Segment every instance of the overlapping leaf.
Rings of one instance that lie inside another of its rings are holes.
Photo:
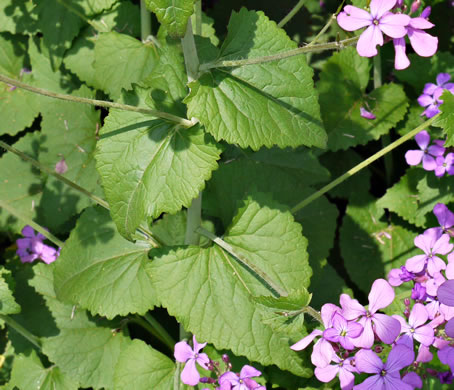
[[[454,96],[450,91],[446,91],[442,94],[441,98],[443,101],[443,103],[440,107],[441,113],[439,118],[437,118],[433,125],[442,128],[444,133],[447,137],[445,147],[454,146]]]
[[[112,215],[120,233],[129,239],[135,230],[148,216],[157,217],[164,212],[175,213],[184,206],[189,206],[192,200],[204,186],[206,180],[210,178],[212,170],[216,169],[221,149],[199,125],[186,129],[174,124],[140,113],[112,110],[100,132],[101,137],[97,154],[97,167],[101,177],[106,196],[111,208]],[[123,96],[126,103],[144,106],[144,101],[149,93],[153,94],[153,90],[136,87],[137,94],[129,93]]]
[[[258,150],[262,146],[270,147],[276,145],[282,148],[288,146],[296,147],[300,145],[324,147],[326,143],[326,136],[320,117],[317,95],[312,82],[313,71],[307,64],[304,56],[296,56],[285,60],[233,68],[221,68],[210,70],[190,85],[191,92],[187,99],[189,117],[196,117],[217,140],[225,140],[229,143]],[[296,48],[296,44],[280,29],[262,13],[241,9],[240,13],[233,12],[228,28],[229,32],[219,52],[218,60],[232,60],[257,57],[274,54]]]
[[[366,95],[365,90],[368,83],[370,66],[368,60],[357,55],[354,48],[349,48],[333,55],[323,67],[317,87],[320,94],[320,102],[322,117],[328,133],[328,146],[333,151],[344,149],[378,139],[381,135],[385,134],[404,117],[408,104],[403,88],[396,84],[386,84]],[[361,107],[373,113],[377,119],[372,120],[361,117],[360,112]]]
[[[180,38],[184,36],[188,20],[192,13],[195,0],[145,0],[146,5],[151,11],[155,13],[160,23],[165,26],[170,36],[174,38]]]
[[[303,376],[310,375],[309,371],[301,366],[301,358],[289,349],[289,340],[262,323],[261,310],[251,301],[251,297],[271,294],[264,281],[248,268],[238,263],[236,259],[219,247],[215,246],[206,249],[191,247],[171,251],[154,258],[149,268],[149,272],[159,294],[160,299],[169,312],[177,318],[186,329],[197,335],[198,339],[212,343],[217,349],[226,348],[230,349],[237,355],[243,355],[254,361],[264,364],[275,364],[282,368]],[[238,255],[244,258],[256,268],[267,275],[267,279],[286,291],[308,286],[311,273],[306,250],[307,241],[301,234],[301,226],[295,223],[289,211],[279,211],[280,206],[266,197],[256,194],[256,198],[262,198],[260,203],[249,198],[239,210],[226,234],[224,239]],[[269,205],[261,207],[261,203]]]
[[[15,300],[13,294],[11,290],[10,283],[13,283],[13,279],[11,278],[11,274],[7,270],[1,269],[0,272],[0,314],[14,314],[19,313],[21,309]]]

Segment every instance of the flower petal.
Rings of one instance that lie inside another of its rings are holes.
[[[207,345],[207,343],[203,343],[199,344],[196,339],[195,335],[193,335],[193,337],[194,353],[196,354]]]
[[[411,20],[409,24],[413,29],[429,29],[435,26],[434,25],[426,19],[421,17],[417,17],[415,18],[411,18]],[[440,84],[437,79],[437,83],[440,87],[441,84]]]
[[[425,324],[426,323],[428,319],[428,315],[427,311],[424,306],[420,303],[416,303],[413,307],[409,317],[409,325],[413,328],[415,328]]]
[[[372,320],[369,318],[362,317],[365,319],[360,320],[360,324],[364,327],[363,331],[360,336],[356,338],[351,340],[353,344],[357,347],[364,348],[371,348],[374,342],[374,333],[372,327]]]
[[[360,384],[355,386],[354,389],[357,390],[385,390],[383,378],[379,375],[373,375]]]
[[[245,365],[241,370],[240,374],[240,378],[242,379],[247,378],[251,378],[260,376],[262,373],[258,370],[251,366],[247,365]]]
[[[408,372],[402,379],[402,381],[407,384],[408,384],[414,388],[418,388],[421,389],[423,385],[422,379],[420,377],[417,373],[413,372]]]
[[[208,363],[211,361],[206,353],[199,353],[197,359],[196,357],[196,362],[203,368],[206,370],[208,370]]]
[[[430,142],[430,137],[429,133],[425,130],[422,131],[415,135],[415,140],[421,150],[426,150]]]
[[[413,166],[420,164],[424,155],[424,151],[420,150],[410,150],[406,152],[405,157],[407,164]]]
[[[355,378],[353,374],[346,368],[345,364],[339,371],[339,377],[341,388],[341,390],[350,390],[353,388],[354,384],[354,380]]]
[[[317,329],[313,331],[308,335],[290,347],[292,350],[299,351],[304,349],[313,341],[315,337],[320,336],[324,333],[320,330]]]
[[[445,282],[438,288],[438,301],[448,306],[454,307],[454,280],[449,280]]]
[[[451,79],[451,78],[450,74],[446,73],[441,73],[437,75],[436,80],[438,86],[442,86]]]
[[[372,57],[378,54],[376,46],[378,45],[383,46],[383,36],[381,30],[376,25],[372,24],[362,33],[357,43],[357,51],[360,56],[367,57]]]
[[[35,232],[33,228],[31,226],[27,225],[22,229],[22,231],[21,232],[24,237],[32,238],[35,237]]]
[[[193,359],[189,359],[186,364],[181,374],[181,378],[182,382],[188,385],[193,386],[197,385],[199,382],[200,378],[200,374],[199,374],[195,365],[195,360]]]
[[[403,368],[408,366],[413,363],[415,356],[414,351],[407,347],[403,345],[395,345],[389,353],[387,361],[384,366],[388,373],[400,371]]]
[[[394,65],[395,69],[400,70],[406,69],[410,64],[410,62],[406,54],[406,46],[405,39],[403,38],[395,38],[397,39],[393,39],[393,42],[395,50],[395,60]]]
[[[419,96],[417,100],[420,106],[425,107],[426,107],[430,105],[434,102],[432,95],[424,94],[423,94]]]
[[[377,354],[370,350],[366,349],[361,349],[355,356],[355,364],[357,369],[362,373],[368,373],[373,374],[375,373],[380,374],[384,366],[382,361],[377,355]]]
[[[344,7],[343,12],[340,12],[337,18],[337,22],[342,29],[348,31],[354,31],[370,25],[372,24],[373,18],[368,12],[364,10],[350,5]]]
[[[175,343],[174,352],[174,356],[177,361],[183,363],[185,363],[188,359],[193,358],[194,354],[194,353],[191,347],[185,341],[181,341],[176,344]]]
[[[392,38],[403,38],[407,34],[407,30],[406,26],[410,23],[411,18],[407,15],[401,14],[395,14],[388,12],[380,19],[379,26],[380,30],[388,36]]]
[[[369,301],[369,312],[374,313],[379,310],[388,306],[393,302],[395,295],[394,289],[391,286],[385,279],[378,279],[374,281],[368,297]]]
[[[408,29],[408,35],[411,45],[415,51],[419,56],[425,57],[429,57],[435,54],[438,48],[438,38],[434,37],[427,33],[421,30],[415,29]]]
[[[329,341],[320,338],[314,346],[313,351],[311,355],[311,362],[317,367],[326,367],[332,360],[333,355],[336,355],[332,346]]]
[[[400,333],[401,329],[401,325],[399,321],[392,317],[388,316],[384,314],[377,313],[371,318],[375,326],[375,332],[380,340],[387,344],[391,344],[397,338]]]
[[[398,0],[372,0],[370,4],[371,14],[374,18],[379,19],[388,11],[392,9],[395,5],[397,1]]]
[[[434,332],[433,328],[429,325],[424,325],[426,326],[422,326],[415,329],[414,338],[416,340],[422,344],[428,346],[429,346],[433,343],[434,337]]]
[[[432,83],[426,83],[423,90],[423,94],[432,96],[435,91],[436,90],[438,86]]]
[[[340,302],[342,309],[342,316],[348,320],[355,320],[360,317],[366,314],[366,310],[356,299],[352,299],[349,295],[345,294],[341,294],[340,298]]]
[[[318,380],[325,383],[330,382],[337,374],[339,370],[339,366],[337,365],[329,365],[327,366],[322,368],[318,367],[315,368],[314,373]]]
[[[432,171],[436,169],[437,168],[437,164],[434,158],[431,156],[427,154],[426,153],[423,157],[422,161],[423,165],[423,169],[427,171]]]
[[[424,268],[425,264],[425,261],[427,257],[426,255],[417,255],[407,259],[407,260],[405,264],[406,269],[411,272],[417,273],[421,272]]]

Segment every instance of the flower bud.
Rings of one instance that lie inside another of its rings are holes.
[[[421,5],[421,1],[419,0],[415,0],[412,4],[410,10],[410,14],[414,13],[418,10]]]
[[[431,11],[431,7],[429,6],[425,8],[422,12],[420,16],[421,17],[427,19],[429,18]]]
[[[375,345],[374,351],[378,354],[379,354],[383,351],[383,347],[378,345],[376,347]]]
[[[229,356],[227,354],[223,354],[222,357],[222,361],[225,363],[229,363],[230,361]]]

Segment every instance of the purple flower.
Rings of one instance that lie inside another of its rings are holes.
[[[374,120],[376,119],[376,116],[371,112],[367,111],[364,107],[360,107],[360,116],[367,119]]]
[[[408,372],[402,379],[403,382],[410,385],[413,389],[416,388],[422,389],[423,383],[421,378],[417,373],[413,372]]]
[[[437,165],[435,169],[435,175],[438,177],[443,177],[446,172],[450,175],[454,175],[454,153],[449,153],[445,156],[447,157],[440,156],[436,157],[436,161],[435,159]]]
[[[196,340],[195,336],[193,336],[193,340],[194,350],[189,346],[187,342],[183,341],[177,343],[175,346],[174,356],[177,361],[182,363],[186,363],[184,368],[181,374],[181,378],[182,382],[188,385],[194,386],[199,383],[200,377],[196,367],[196,362],[205,369],[209,369],[207,365],[210,361],[208,357],[205,353],[200,353],[200,350],[204,348],[207,343],[199,344]]]
[[[347,31],[354,31],[366,27],[368,28],[361,34],[357,44],[357,50],[359,55],[365,57],[371,57],[377,55],[377,45],[382,46],[384,42],[383,37],[383,33],[393,38],[401,38],[406,35],[407,31],[406,27],[410,22],[411,18],[407,15],[399,14],[394,14],[389,12],[395,5],[397,0],[372,0],[370,4],[370,13],[362,9],[349,5],[345,6],[343,11],[338,15],[337,20],[340,27]]]
[[[47,264],[54,262],[59,256],[59,252],[54,248],[44,244],[45,236],[39,233],[35,235],[35,231],[31,226],[27,225],[22,230],[22,235],[26,238],[22,238],[15,241],[18,248],[16,253],[20,258],[21,262],[25,263],[30,262],[30,263],[39,258]]]
[[[434,329],[429,325],[425,325],[428,319],[428,313],[423,304],[416,303],[411,312],[407,323],[401,316],[393,315],[401,324],[401,328],[402,336],[397,340],[397,344],[402,344],[413,350],[413,339],[424,345],[429,346],[433,343],[434,337]]]
[[[333,317],[333,326],[329,328],[324,331],[323,336],[326,340],[337,343],[340,343],[344,349],[349,350],[353,350],[355,347],[350,339],[356,338],[362,333],[363,327],[359,323],[348,321],[339,313],[335,313]]]
[[[424,91],[423,89],[423,94],[431,96],[437,91],[443,91],[446,89],[452,91],[450,92],[454,92],[454,83],[448,83],[449,80],[450,82],[451,76],[447,73],[441,73],[437,75],[436,80],[436,84],[430,83],[425,84]]]
[[[379,310],[388,306],[393,302],[395,295],[394,290],[386,280],[382,279],[377,279],[373,284],[369,296],[369,309],[367,310],[355,299],[350,298],[347,294],[341,294],[340,301],[343,310],[342,315],[348,320],[354,320],[359,318],[358,322],[362,325],[364,329],[361,335],[357,338],[352,340],[355,346],[365,348],[371,348],[374,342],[374,331],[380,340],[387,344],[391,344],[400,333],[401,326],[398,320],[383,314],[375,313]]]
[[[440,112],[439,107],[442,102],[443,101],[439,99],[444,90],[448,90],[452,93],[454,93],[454,83],[448,83],[451,77],[448,73],[441,73],[437,75],[436,84],[431,83],[427,83],[424,88],[423,93],[418,99],[418,103],[423,107],[426,107],[425,111],[421,114],[429,118],[434,116]]]
[[[320,330],[316,329],[308,335],[290,347],[292,350],[299,351],[305,349],[317,336],[323,336],[315,343],[311,357],[312,363],[317,367],[326,367],[331,362],[333,357],[335,354],[334,350],[330,342],[324,338],[324,332]],[[321,314],[322,320],[326,329],[331,328],[335,313],[340,312],[340,308],[332,304],[324,304],[321,309]]]
[[[441,231],[444,232],[448,232],[448,229],[454,226],[454,213],[453,213],[448,209],[446,205],[441,203],[437,203],[434,207],[433,212],[437,218],[438,221],[441,227]]]
[[[427,296],[426,289],[421,283],[415,283],[411,293],[411,298],[416,301],[417,300],[423,301],[425,300]]]
[[[316,367],[314,373],[318,380],[322,382],[327,383],[334,379],[338,374],[339,378],[341,387],[342,390],[351,390],[354,385],[354,377],[353,373],[357,373],[358,372],[355,367],[351,363],[354,358],[348,358],[344,360],[340,359],[336,354],[333,358],[336,364],[327,366],[323,368]]]
[[[424,255],[417,255],[407,259],[405,266],[410,272],[419,273],[427,266],[427,273],[431,276],[440,271],[446,269],[446,264],[443,260],[436,256],[436,254],[446,255],[452,250],[454,246],[449,243],[450,237],[448,234],[440,234],[437,228],[427,229],[422,235],[419,235],[415,238],[414,243],[417,247],[424,251]]]
[[[254,368],[246,364],[241,370],[240,375],[230,371],[223,374],[219,379],[219,383],[222,389],[226,388],[234,390],[267,390],[264,386],[259,385],[256,381],[250,378],[261,376],[261,372]],[[227,387],[229,383],[231,387]]]
[[[454,348],[450,346],[446,346],[438,351],[438,356],[440,360],[442,363],[447,365],[450,367],[451,371],[454,371]]]
[[[393,269],[389,272],[388,277],[388,281],[391,286],[396,287],[401,285],[402,283],[414,280],[415,276],[412,273],[408,272],[404,266],[401,266],[400,269]]]
[[[440,302],[448,306],[453,307],[454,307],[454,280],[449,280],[445,282],[438,288],[438,298]]]
[[[413,390],[412,386],[406,383],[401,380],[399,371],[413,363],[414,359],[414,351],[403,345],[396,345],[389,353],[387,362],[383,363],[379,357],[375,353],[370,350],[361,350],[355,355],[356,368],[361,372],[376,374],[368,378],[362,383],[354,387],[354,389],[361,390]]]
[[[445,149],[438,145],[434,145],[428,146],[430,142],[430,136],[427,131],[423,130],[415,136],[415,140],[421,150],[410,150],[406,152],[405,157],[407,164],[413,166],[418,165],[422,160],[423,164],[423,169],[427,171],[431,171],[435,169],[437,165],[434,157],[444,155]]]

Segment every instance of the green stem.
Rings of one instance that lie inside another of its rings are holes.
[[[137,324],[147,331],[159,340],[172,352],[174,351],[174,343],[172,344],[168,343],[165,338],[163,338],[159,331],[158,331],[151,325],[141,317],[137,315],[132,318],[130,318],[130,322],[136,323]]]
[[[191,127],[195,124],[191,121],[168,113],[155,110],[128,105],[112,102],[86,98],[63,94],[57,93],[29,85],[15,79],[10,78],[4,75],[0,74],[0,81],[29,91],[34,93],[53,98],[69,101],[93,105],[99,107],[112,108],[129,111],[137,112],[168,120],[185,127]]]
[[[31,333],[21,325],[14,320],[10,317],[8,315],[0,314],[0,319],[4,321],[9,327],[13,328],[16,332],[20,334],[36,347],[41,350],[41,343],[38,337],[37,337]]]
[[[318,40],[327,30],[330,26],[335,19],[336,21],[336,14],[333,14],[330,18],[326,24],[322,29],[310,43],[306,46],[305,45],[306,49],[308,47],[314,46],[315,44]]]
[[[197,0],[194,6],[195,16],[195,34],[201,36],[202,34],[202,2],[201,0]]]
[[[324,325],[320,312],[319,312],[310,306],[306,306],[301,309],[302,314],[303,313],[309,314],[312,318],[313,318],[319,322],[323,327]]]
[[[360,37],[354,37],[339,41],[311,45],[307,45],[303,47],[272,55],[247,59],[241,60],[233,60],[223,61],[201,64],[199,68],[201,72],[213,68],[226,67],[234,67],[257,64],[275,61],[303,54],[310,52],[341,49],[347,46],[355,45],[359,38]]]
[[[140,0],[140,6],[141,28],[141,38],[144,43],[151,34],[151,17],[150,13],[146,7],[145,2],[144,0]]]
[[[197,230],[200,234],[206,237],[212,241],[231,255],[238,261],[253,273],[256,275],[267,285],[274,295],[281,296],[288,296],[288,293],[283,289],[272,281],[270,277],[264,272],[251,263],[245,258],[237,253],[235,251],[232,246],[206,229],[199,227]]]
[[[193,200],[190,206],[187,211],[187,219],[185,237],[185,242],[184,240],[185,245],[199,245],[200,235],[196,232],[197,228],[201,225],[201,215],[202,195],[201,191],[198,196]]]
[[[56,237],[41,226],[28,217],[23,215],[18,211],[7,203],[0,199],[0,208],[4,209],[8,212],[32,227],[36,231],[40,233],[59,247],[63,247],[64,243]]]
[[[161,338],[166,345],[173,351],[176,342],[175,341],[166,330],[151,314],[147,313],[144,315],[144,319],[155,329],[157,333],[159,333]]]
[[[431,123],[441,114],[438,114],[431,118],[419,126],[381,150],[348,171],[336,179],[302,201],[292,208],[291,211],[294,214],[330,190],[361,170],[400,145],[413,137],[421,131],[431,125]]]
[[[189,19],[187,25],[187,29],[184,37],[181,39],[186,70],[188,78],[188,83],[198,79],[199,60],[196,47],[193,32],[192,26],[191,19]]]
[[[72,181],[61,175],[57,173],[43,164],[24,153],[0,140],[0,146],[10,152],[15,154],[24,160],[29,162],[40,170],[56,178],[65,184],[93,200],[94,202],[108,210],[110,209],[109,205],[106,201],[83,188]],[[162,245],[152,234],[146,227],[141,226],[137,229],[142,232],[147,238],[154,247],[158,247]]]
[[[296,14],[303,6],[306,0],[299,0],[299,1],[289,13],[276,25],[280,28],[281,28],[296,15]]]

